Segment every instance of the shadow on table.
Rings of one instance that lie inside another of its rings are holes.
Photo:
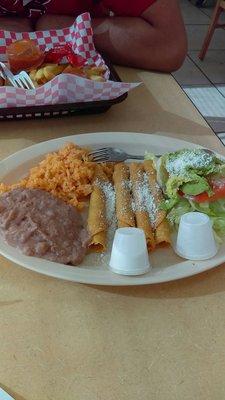
[[[145,298],[180,298],[199,297],[207,295],[211,295],[225,291],[225,270],[224,266],[220,266],[211,270],[192,277],[187,278],[171,282],[152,285],[141,286],[123,287],[118,287],[102,286],[94,287],[92,286],[95,290],[118,294],[123,296]]]
[[[124,80],[136,82],[142,80],[146,83],[140,86],[130,93],[126,101],[111,108],[108,112],[101,114],[59,118],[53,120],[39,119],[41,120],[15,121],[9,121],[1,122],[2,125],[0,141],[4,141],[4,149],[2,145],[0,156],[2,158],[34,143],[64,136],[83,133],[104,131],[111,132],[119,131],[142,132],[162,132],[169,136],[174,136],[178,138],[187,140],[187,135],[190,142],[205,143],[210,147],[210,139],[215,140],[209,127],[203,123],[203,120],[194,108],[173,79],[166,78],[163,74],[156,77],[152,74],[144,72],[137,73],[135,69],[123,69],[120,70],[121,76]],[[165,84],[169,81],[165,96],[163,85],[165,79]],[[163,82],[158,87],[160,80]],[[221,150],[224,148],[221,143]]]
[[[0,382],[0,387],[4,390],[11,396],[16,400],[26,400],[25,398],[18,394],[16,392],[9,388],[5,385],[1,383]]]

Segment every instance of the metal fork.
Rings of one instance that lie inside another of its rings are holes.
[[[105,148],[101,148],[93,151],[88,154],[91,156],[93,161],[98,162],[122,162],[126,160],[131,159],[143,160],[146,157],[143,155],[133,155],[129,154],[124,151],[123,150],[111,147],[107,147]],[[211,150],[207,149],[203,149],[206,153],[211,154],[209,155],[216,154]],[[162,154],[153,155],[157,158],[162,156]]]
[[[8,69],[4,63],[0,62],[0,73],[3,78],[3,79],[7,79],[14,87],[26,89],[35,89],[35,88],[34,84],[29,76],[26,71],[21,71],[19,74],[15,75]]]
[[[98,150],[93,151],[89,154],[95,162],[120,162],[124,161],[128,159],[135,159],[142,160],[144,159],[144,155],[133,155],[129,154],[124,151],[123,150],[110,147],[105,147],[107,148],[96,149]]]

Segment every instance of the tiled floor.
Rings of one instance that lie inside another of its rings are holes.
[[[215,33],[209,49],[203,62],[199,60],[198,55],[208,28],[213,9],[211,8],[198,8],[194,5],[194,1],[184,0],[180,0],[181,8],[188,36],[189,48],[187,57],[181,69],[172,74],[208,122],[212,128],[225,143],[225,29],[218,29]],[[225,24],[225,12],[221,15],[221,19]]]

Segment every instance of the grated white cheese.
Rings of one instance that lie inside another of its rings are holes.
[[[97,185],[100,187],[104,194],[106,202],[106,218],[108,226],[107,235],[107,241],[109,246],[111,246],[117,225],[116,213],[116,209],[115,205],[116,203],[116,199],[114,187],[110,182],[108,182],[96,181]]]
[[[123,180],[121,183],[121,187],[125,189],[128,189],[130,192],[132,188],[132,182],[129,180]]]
[[[184,176],[186,172],[190,169],[196,169],[198,170],[210,168],[212,166],[214,159],[214,155],[207,152],[201,149],[187,150],[189,149],[181,151],[179,154],[174,154],[174,157],[170,155],[166,161],[166,168],[169,174],[179,176]]]
[[[135,201],[133,199],[132,204],[133,210],[134,212],[139,211],[147,211],[148,214],[150,219],[151,224],[154,226],[156,219],[157,209],[158,211],[157,206],[153,197],[149,186],[148,177],[146,173],[144,173],[142,177],[142,173],[140,176],[140,179],[135,185],[136,196]]]

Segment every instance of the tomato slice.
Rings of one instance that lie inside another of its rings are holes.
[[[217,200],[218,198],[216,194],[214,194],[211,196],[208,195],[207,192],[204,192],[200,194],[195,196],[190,196],[192,200],[198,203],[209,202],[211,202]]]
[[[208,202],[212,202],[222,198],[225,198],[225,178],[220,178],[212,180],[211,180],[210,184],[214,193],[212,196],[210,196],[205,192],[195,196],[189,196],[188,198],[198,203]]]

